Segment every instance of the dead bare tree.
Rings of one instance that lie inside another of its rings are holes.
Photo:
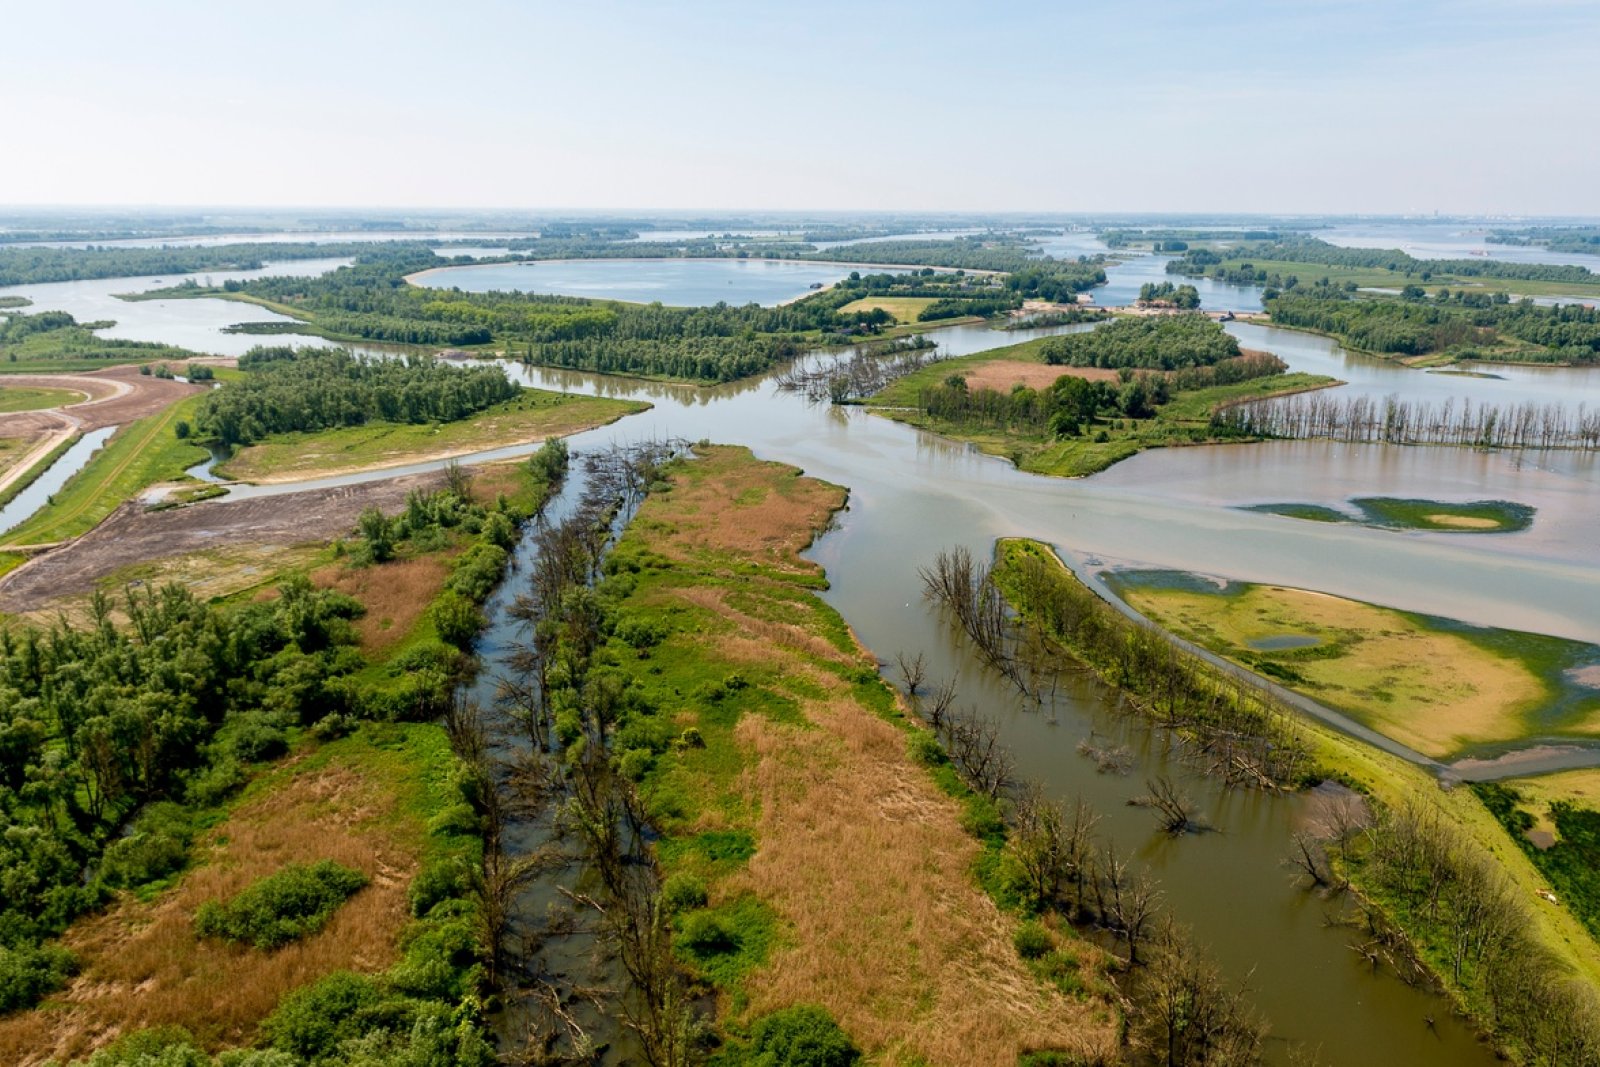
[[[1162,829],[1169,834],[1177,835],[1211,829],[1199,816],[1192,799],[1182,792],[1172,780],[1163,775],[1147,781],[1148,793],[1134,799],[1130,803],[1151,808],[1155,812]]]
[[[909,697],[915,698],[925,679],[927,668],[924,653],[918,652],[914,657],[903,651],[896,654],[896,661],[905,691]]]

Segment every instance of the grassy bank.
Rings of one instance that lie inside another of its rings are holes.
[[[615,601],[613,637],[597,656],[594,672],[623,671],[654,715],[623,724],[615,740],[619,768],[639,780],[652,821],[662,834],[658,849],[681,960],[717,993],[725,1032],[736,1041],[756,1019],[803,1002],[824,1007],[873,1061],[1010,1065],[1029,1049],[1108,1049],[1116,1013],[1100,991],[1097,950],[1083,944],[1070,984],[1054,985],[1035,976],[1012,945],[1019,922],[984,895],[973,875],[984,846],[963,830],[963,807],[907,749],[916,732],[839,616],[811,592],[826,581],[820,569],[797,555],[843,503],[845,492],[776,464],[755,462],[745,449],[714,447],[669,468],[667,485],[654,490],[612,554],[602,593]]]
[[[1403,820],[1432,827],[1433,843],[1449,861],[1416,885],[1444,890],[1470,881],[1476,869],[1494,872],[1483,884],[1491,886],[1501,904],[1488,913],[1508,915],[1523,946],[1519,982],[1549,992],[1574,979],[1580,988],[1600,990],[1600,948],[1571,911],[1549,900],[1550,886],[1522,848],[1512,841],[1491,812],[1467,788],[1441,789],[1439,781],[1423,769],[1307,718],[1297,722],[1296,733],[1320,774],[1336,778],[1363,793],[1381,828]],[[1415,895],[1394,894],[1380,874],[1376,841],[1389,848],[1393,834],[1372,829],[1340,844],[1340,868],[1374,909],[1379,919],[1363,923],[1364,937],[1374,937],[1372,927],[1400,930],[1400,937],[1385,942],[1400,953],[1414,953],[1438,982],[1479,1025],[1518,1048],[1527,1045],[1529,1019],[1537,1027],[1537,1011],[1514,1020],[1502,992],[1497,1000],[1480,969],[1470,968],[1457,977],[1453,963],[1461,926],[1452,931],[1445,911],[1437,914],[1416,905]],[[1035,542],[1011,541],[1000,544],[1001,568],[1028,557],[1053,567],[1059,581],[1075,588],[1079,599],[1094,597],[1046,547]],[[1027,620],[1042,626],[1113,684],[1118,684],[1117,673],[1101,665],[1092,650],[1019,601]],[[1102,603],[1101,624],[1116,629],[1130,626]],[[1215,669],[1195,660],[1188,666],[1200,677]],[[1571,789],[1594,786],[1588,778],[1570,784]],[[1076,632],[1095,633],[1093,625]],[[1141,695],[1137,679],[1132,694]]]
[[[4,537],[10,545],[46,544],[79,536],[94,527],[120,505],[155,483],[184,479],[186,469],[208,458],[206,450],[191,442],[179,440],[173,430],[180,420],[194,421],[194,413],[203,396],[196,395],[120,429],[78,474],[74,475],[43,509]]]
[[[1042,338],[932,365],[899,379],[868,401],[871,409],[892,419],[973,444],[986,453],[1007,458],[1024,471],[1062,477],[1078,477],[1095,473],[1148,448],[1201,444],[1215,439],[1210,425],[1212,412],[1220,405],[1299,392],[1336,384],[1336,380],[1324,376],[1296,373],[1178,392],[1150,418],[1104,418],[1088,426],[1081,435],[1060,437],[1014,429],[985,428],[951,422],[923,412],[919,400],[922,392],[956,376],[1005,390],[1013,379],[1039,388],[1063,375],[1105,377],[1091,369],[1048,366],[1042,353],[1050,338]]]
[[[306,433],[283,433],[244,448],[215,470],[217,474],[236,480],[255,482],[291,481],[316,476],[392,466],[564,436],[599,426],[650,408],[648,403],[526,389],[518,396],[457,422],[420,424],[381,422]]]
[[[1113,583],[1119,595],[1148,618],[1180,636],[1340,711],[1428,756],[1447,757],[1473,745],[1503,743],[1552,734],[1587,737],[1600,727],[1600,695],[1569,683],[1564,672],[1595,657],[1594,646],[1533,634],[1479,629],[1305,590],[1235,582],[1223,589],[1203,580],[1169,572],[1121,574]]]
[[[27,472],[0,491],[0,507],[7,505],[41,476],[69,449],[81,439],[82,434],[73,434],[58,444],[33,464]]]

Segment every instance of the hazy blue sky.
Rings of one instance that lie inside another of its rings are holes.
[[[809,2],[340,2],[4,2],[0,4],[0,203],[245,204],[682,209],[794,209],[1553,213],[1600,214],[1600,146],[1593,131],[1600,99],[1600,4],[1594,0],[1175,2],[1056,4]]]

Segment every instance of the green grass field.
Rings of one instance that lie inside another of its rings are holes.
[[[398,465],[433,457],[472,452],[571,434],[649,409],[647,403],[525,389],[520,397],[494,406],[470,418],[453,423],[437,424],[376,423],[307,433],[281,434],[242,449],[216,471],[219,475],[242,481],[279,481],[340,471]]]
[[[892,315],[898,323],[914,323],[922,311],[935,302],[935,298],[925,297],[865,297],[852,302],[839,309],[841,314],[850,314],[870,311],[876,308],[880,308]]]
[[[6,535],[5,542],[11,545],[45,544],[76,537],[93,528],[121,504],[155,483],[185,478],[184,471],[207,457],[206,450],[191,442],[177,440],[173,427],[182,418],[192,422],[202,396],[195,396],[123,428],[36,515]]]
[[[86,397],[84,393],[74,390],[49,388],[9,387],[0,382],[0,413],[22,412],[54,408],[78,402]]]

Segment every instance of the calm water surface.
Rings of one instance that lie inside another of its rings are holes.
[[[469,292],[518,291],[679,306],[740,305],[754,303],[770,307],[805,295],[814,287],[829,287],[859,268],[854,265],[755,259],[597,259],[593,260],[560,260],[445,268],[413,276],[414,283],[433,288],[459,288]]]

